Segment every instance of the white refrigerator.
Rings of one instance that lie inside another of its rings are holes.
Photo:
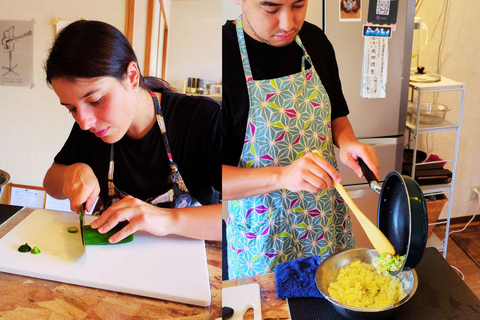
[[[358,139],[375,147],[380,166],[380,182],[384,179],[389,172],[394,171],[401,172],[403,155],[405,126],[408,100],[408,85],[410,70],[415,8],[415,0],[392,0],[391,3],[398,1],[395,31],[392,31],[388,42],[385,98],[364,98],[361,93],[365,89],[362,85],[365,39],[362,32],[367,23],[369,0],[355,1],[360,6],[361,14],[357,13],[355,18],[341,18],[341,3],[346,1],[323,0],[323,29],[335,50],[343,92],[350,110],[349,118]],[[365,180],[357,178],[350,169],[342,165],[339,160],[339,168],[346,190],[362,211],[376,224],[378,194],[369,188]],[[357,241],[357,246],[372,246],[356,220],[352,217],[354,221],[354,231]],[[383,0],[370,0],[380,5]]]

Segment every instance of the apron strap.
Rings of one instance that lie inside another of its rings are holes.
[[[149,91],[152,97],[154,104],[156,115],[157,123],[161,131],[161,135],[165,146],[170,165],[174,164],[172,157],[172,154],[170,149],[166,132],[166,126],[164,120],[162,109],[161,110],[160,104],[157,97],[154,92],[150,91]]]
[[[297,35],[295,38],[296,43],[300,46],[303,52],[302,61],[302,71],[305,71],[306,67],[305,65],[305,61],[309,61],[308,62],[312,69],[313,68],[314,68],[311,58],[307,52],[300,38],[297,33]]]
[[[237,19],[236,26],[237,38],[239,45],[242,62],[247,83],[248,82],[253,80],[250,64],[247,51],[245,43],[245,39],[243,31],[242,15],[240,15]]]

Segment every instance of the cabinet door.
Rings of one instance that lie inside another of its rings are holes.
[[[153,76],[165,79],[166,54],[168,37],[168,25],[166,19],[165,9],[161,0],[143,0],[139,1],[131,0],[127,0],[127,17],[126,30],[125,34],[135,50],[140,67],[144,76]]]

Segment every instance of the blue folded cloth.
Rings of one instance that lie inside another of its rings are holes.
[[[282,263],[276,266],[274,273],[275,273],[276,289],[278,298],[283,299],[290,298],[313,297],[323,298],[316,285],[315,278],[316,271],[321,262],[321,258],[317,256],[310,256],[312,257],[300,258]]]

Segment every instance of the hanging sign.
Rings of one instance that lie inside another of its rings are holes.
[[[388,57],[388,37],[382,37],[366,36],[364,39],[364,47],[363,68],[362,73],[361,96],[364,98],[385,98],[386,94]]]

